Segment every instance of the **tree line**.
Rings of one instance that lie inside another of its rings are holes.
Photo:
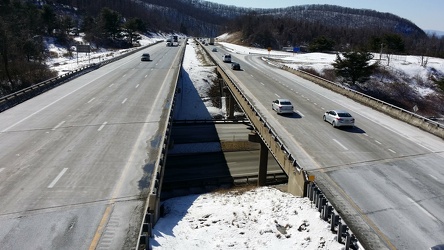
[[[333,26],[318,22],[314,22],[310,20],[303,20],[290,17],[279,17],[262,15],[252,12],[244,16],[241,16],[229,22],[227,26],[227,31],[232,32],[241,31],[242,35],[242,41],[245,45],[261,47],[265,48],[270,47],[277,50],[290,46],[306,48],[313,52],[344,51],[359,50],[375,52],[393,53],[417,55],[421,55],[444,58],[444,37],[438,37],[435,35],[429,36],[419,33],[414,33],[410,34],[400,33],[388,28],[371,26],[367,27],[365,26],[358,28],[349,28],[345,26]]]
[[[331,25],[322,21],[332,13],[326,13],[324,18],[295,18],[290,11],[302,11],[298,7],[275,10],[239,8],[201,1],[157,0],[132,1],[128,0],[56,0],[50,1],[0,0],[0,95],[6,95],[57,75],[46,66],[45,62],[51,54],[45,50],[44,39],[50,37],[56,39],[57,43],[70,49],[75,43],[71,36],[83,32],[87,41],[101,47],[116,48],[125,48],[137,44],[138,33],[153,32],[180,33],[191,36],[214,36],[227,32],[241,32],[243,45],[266,48],[271,46],[275,51],[288,46],[299,47],[308,51],[344,51],[364,51],[444,57],[444,37],[428,36],[420,32],[398,32],[376,22],[371,25],[352,26],[346,23]],[[335,8],[331,6],[310,6],[311,11],[333,10],[345,14],[366,14],[353,9]],[[392,21],[404,21],[391,15],[370,12],[370,17],[379,19],[388,18]],[[405,30],[416,29],[407,23],[403,24]],[[279,11],[287,13],[278,16]]]

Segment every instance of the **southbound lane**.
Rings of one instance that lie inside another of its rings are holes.
[[[153,165],[157,155],[162,124],[165,122],[165,114],[171,102],[174,80],[178,71],[180,47],[166,47],[162,44],[158,44],[113,63],[109,64],[38,96],[0,114],[0,231],[0,247],[6,249],[83,249],[101,247],[109,249],[126,249],[135,246],[145,198]],[[142,62],[139,57],[145,52],[150,53],[152,61]]]

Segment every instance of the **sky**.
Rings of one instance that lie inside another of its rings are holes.
[[[369,9],[378,11],[391,13],[411,21],[424,30],[444,31],[444,19],[443,15],[444,5],[444,0],[245,0],[241,1],[237,0],[206,0],[212,2],[240,7],[267,8],[277,8],[310,4],[327,4],[360,9]]]

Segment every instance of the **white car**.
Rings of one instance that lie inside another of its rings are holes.
[[[323,116],[323,120],[332,124],[333,127],[339,127],[343,126],[354,127],[355,120],[352,116],[351,114],[344,110],[331,110],[326,112]]]
[[[287,99],[277,99],[272,102],[272,109],[276,111],[279,114],[292,114],[293,112],[293,106],[291,102]]]

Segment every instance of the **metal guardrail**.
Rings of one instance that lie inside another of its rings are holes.
[[[302,173],[305,179],[303,196],[308,197],[311,201],[315,202],[316,206],[321,214],[321,218],[331,223],[331,231],[337,234],[337,242],[347,245],[345,249],[358,249],[358,241],[355,235],[351,234],[345,222],[341,222],[340,216],[335,214],[332,206],[328,205],[328,201],[326,197],[316,185],[316,183],[308,180],[308,175],[301,167],[296,164],[296,168]],[[254,124],[254,120],[259,120],[261,125],[253,124],[261,136],[263,141],[267,143],[267,136],[271,135],[280,147],[279,149],[273,148],[267,145],[279,163],[279,159],[276,155],[277,150],[282,149],[287,155],[288,159],[294,158],[277,134],[266,121],[251,103],[248,99],[236,85],[232,79],[228,77],[225,71],[219,67],[217,68],[223,76],[224,80],[229,81],[227,82],[233,95],[237,96],[236,99],[241,102],[248,102],[248,107],[240,105],[244,111]],[[235,94],[236,91],[241,94]],[[294,163],[296,163],[296,159],[294,159]],[[290,177],[288,181],[292,181]]]
[[[303,196],[305,192],[305,184],[308,180],[308,175],[298,163],[295,156],[290,151],[283,141],[273,128],[256,108],[252,103],[254,103],[243,91],[239,86],[222,67],[217,66],[217,70],[233,96],[236,100],[243,111],[250,120],[258,135],[279,164],[289,177],[289,192],[295,195]],[[207,47],[200,45],[211,59],[215,65],[219,65],[215,59],[213,54],[209,52]]]
[[[147,199],[145,203],[144,212],[137,242],[136,250],[149,248],[149,240],[152,236],[152,229],[160,216],[160,197],[164,174],[169,143],[173,120],[176,96],[178,93],[176,87],[182,75],[182,66],[185,50],[185,45],[180,54],[181,59],[179,65],[177,74],[174,81],[175,84],[174,89],[174,95],[168,113],[167,123],[163,129],[159,154],[157,157],[150,185],[150,190]],[[186,44],[185,40],[184,44]]]
[[[359,249],[358,240],[355,235],[350,232],[348,227],[340,216],[334,209],[320,189],[314,182],[310,182],[307,186],[307,196],[309,199],[315,206],[320,214],[320,218],[330,224],[330,228],[331,232],[337,235],[336,239],[338,243],[344,244],[346,249],[351,249],[355,250]]]
[[[341,94],[349,98],[364,104],[390,116],[396,119],[400,120],[437,136],[444,139],[444,125],[431,119],[419,115],[415,113],[401,108],[391,104],[354,90],[334,82],[327,80],[315,75],[296,69],[281,65],[280,68],[295,74],[305,79],[313,82],[319,85]]]
[[[84,67],[80,68],[59,76],[49,79],[8,95],[0,97],[0,112],[2,112],[34,97],[43,93],[64,83],[98,68],[102,66],[118,60],[123,59],[122,58],[140,51],[160,42],[159,40],[158,42],[144,46],[121,55],[104,61],[99,63],[93,63]]]

